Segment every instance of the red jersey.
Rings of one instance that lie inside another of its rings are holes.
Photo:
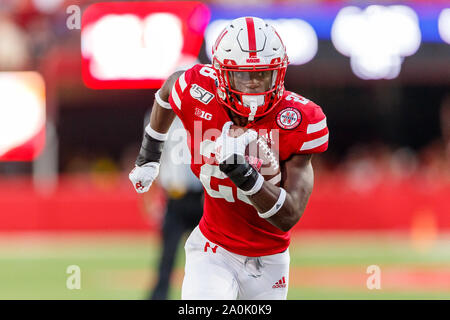
[[[182,122],[187,132],[187,139],[191,155],[191,169],[202,183],[205,191],[204,212],[198,227],[206,238],[231,252],[246,256],[261,256],[279,253],[287,249],[290,241],[290,232],[283,232],[258,215],[256,210],[247,198],[220,169],[214,158],[214,141],[220,134],[224,123],[231,120],[227,112],[228,108],[219,102],[216,98],[215,72],[210,65],[198,64],[182,74],[175,83],[169,98],[170,105]],[[328,146],[328,130],[325,116],[320,107],[309,100],[293,92],[285,91],[281,100],[271,113],[248,124],[247,127],[255,130],[266,137],[273,148],[278,152],[280,164],[294,154],[307,154],[324,152]]]

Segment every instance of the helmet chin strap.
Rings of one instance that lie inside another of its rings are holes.
[[[264,104],[265,96],[263,95],[251,95],[253,96],[246,95],[242,95],[242,102],[244,106],[250,107],[250,113],[248,117],[248,121],[253,121],[258,108],[258,106],[260,106]]]

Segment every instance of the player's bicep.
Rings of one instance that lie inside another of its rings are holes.
[[[166,133],[169,129],[176,115],[172,109],[169,102],[169,97],[173,87],[175,83],[180,76],[185,71],[177,71],[172,74],[164,83],[163,85],[158,91],[155,96],[156,97],[153,106],[150,118],[150,126],[156,131],[162,133]]]
[[[167,102],[169,101],[169,97],[171,93],[175,83],[179,78],[185,71],[177,71],[170,75],[164,83],[160,90],[160,96],[162,100]]]

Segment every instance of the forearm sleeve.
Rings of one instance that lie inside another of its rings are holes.
[[[147,129],[144,133],[144,135],[142,143],[139,154],[135,162],[136,165],[139,166],[149,162],[155,162],[159,163],[164,145],[165,140],[156,139],[148,134]]]

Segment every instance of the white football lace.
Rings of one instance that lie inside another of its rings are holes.
[[[268,146],[266,140],[261,137],[257,139],[257,144],[259,144],[268,157],[270,162],[272,166],[275,170],[279,168],[279,165],[274,154],[270,149]]]

